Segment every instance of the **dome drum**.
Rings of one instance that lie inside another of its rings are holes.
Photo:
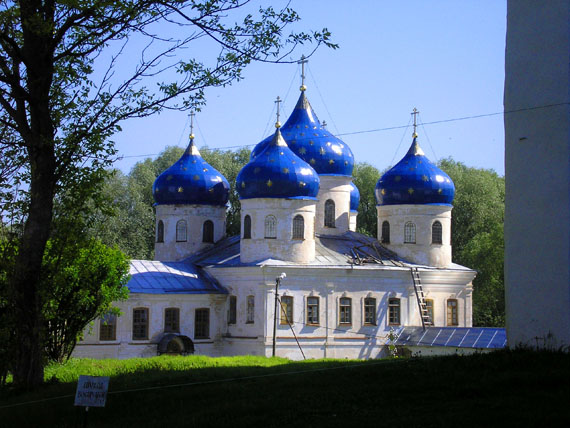
[[[314,223],[315,213],[315,202],[311,200],[293,199],[287,200],[271,198],[253,198],[251,199],[241,200],[241,221],[242,227],[240,245],[240,259],[242,263],[248,263],[262,261],[270,258],[280,260],[302,263],[307,263],[315,259]],[[248,232],[244,229],[249,226]],[[249,220],[244,219],[248,216]]]
[[[330,176],[324,175],[320,177],[321,183],[316,210],[316,232],[320,234],[337,235],[343,234],[350,229],[350,207],[352,186],[351,185],[351,177],[343,176]]]

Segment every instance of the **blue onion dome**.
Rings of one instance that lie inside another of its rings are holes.
[[[351,182],[350,184],[351,188],[350,197],[350,211],[358,211],[358,208],[360,200],[360,194],[358,189],[355,184]]]
[[[158,176],[153,185],[153,195],[157,205],[180,204],[191,204],[225,206],[229,198],[229,184],[225,177],[203,159],[194,143],[194,138],[191,134],[189,145],[180,159]]]
[[[351,176],[354,165],[354,158],[351,150],[344,142],[330,133],[320,122],[305,95],[304,85],[299,99],[291,115],[281,129],[282,134],[291,150],[298,156],[313,167],[318,174]],[[252,152],[252,158],[256,157],[269,143],[272,137],[268,137],[257,145]]]
[[[314,199],[318,194],[320,180],[315,170],[307,163],[301,159],[290,150],[282,136],[279,127],[269,142],[261,152],[242,168],[236,179],[236,189],[241,199],[260,198]]]
[[[417,142],[417,135],[414,133],[412,145],[402,160],[382,176],[377,183],[375,190],[375,194],[378,205],[421,204],[451,205],[454,198],[455,189],[454,184],[448,175],[434,164],[427,158]]]

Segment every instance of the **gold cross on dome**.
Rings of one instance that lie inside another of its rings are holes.
[[[417,116],[419,113],[419,112],[414,106],[413,112],[411,113],[413,116],[413,136],[414,138],[417,137],[416,128],[417,130]]]
[[[279,121],[280,117],[280,104],[282,101],[278,95],[277,98],[275,102],[277,105],[276,109],[277,111],[276,116],[277,114],[277,120],[275,126],[276,128],[280,128],[281,125]]]
[[[190,116],[190,139],[194,139],[193,129],[194,125],[194,120],[195,112],[193,111],[191,111]]]
[[[300,91],[304,91],[306,90],[305,81],[305,64],[308,63],[308,59],[303,55],[302,55],[301,59],[296,63],[301,64],[302,71],[301,72],[302,84],[300,89],[302,90]]]

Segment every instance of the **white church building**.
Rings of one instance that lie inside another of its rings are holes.
[[[496,332],[472,328],[472,281],[477,272],[452,262],[451,214],[455,188],[449,176],[428,160],[420,148],[415,130],[409,150],[400,162],[379,178],[376,188],[378,224],[378,237],[369,237],[356,232],[359,192],[352,182],[354,159],[350,148],[323,126],[309,104],[303,84],[297,105],[284,125],[277,123],[275,132],[257,145],[235,181],[241,204],[241,235],[225,237],[225,217],[230,188],[225,177],[202,159],[193,137],[181,158],[157,178],[152,189],[156,203],[155,261],[131,260],[130,298],[117,304],[123,313],[119,317],[108,316],[93,323],[74,351],[75,357],[124,358],[171,353],[193,353],[217,356],[246,354],[294,358],[373,358],[386,355],[392,330],[403,344],[418,336],[414,345],[434,345],[420,341],[428,331],[432,337],[460,347],[468,336],[473,348],[494,347]]]

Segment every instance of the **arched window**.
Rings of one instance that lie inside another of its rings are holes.
[[[248,215],[247,214],[244,218],[244,224],[243,235],[243,239],[251,239],[251,217]]]
[[[293,228],[292,239],[304,240],[304,219],[302,215],[298,215],[294,217],[293,222]]]
[[[325,211],[324,226],[326,227],[330,227],[334,228],[335,226],[335,204],[333,200],[330,199],[325,202]]]
[[[432,244],[442,244],[442,226],[440,222],[439,221],[435,221],[432,225]]]
[[[276,231],[277,221],[274,215],[267,215],[265,219],[265,232],[264,237],[267,238],[271,239],[275,239],[277,234]]]
[[[415,224],[411,222],[407,222],[405,225],[404,230],[404,243],[416,243],[416,228]]]
[[[388,221],[384,221],[382,224],[381,235],[381,242],[384,243],[389,244],[390,242],[390,225]]]
[[[176,225],[176,241],[179,242],[186,242],[187,240],[187,224],[185,220],[179,220]]]
[[[163,243],[164,241],[164,224],[162,220],[160,220],[158,221],[157,230],[157,235],[156,242],[159,243]]]
[[[213,243],[214,241],[214,225],[212,221],[210,220],[206,220],[203,225],[203,242],[208,243]]]

